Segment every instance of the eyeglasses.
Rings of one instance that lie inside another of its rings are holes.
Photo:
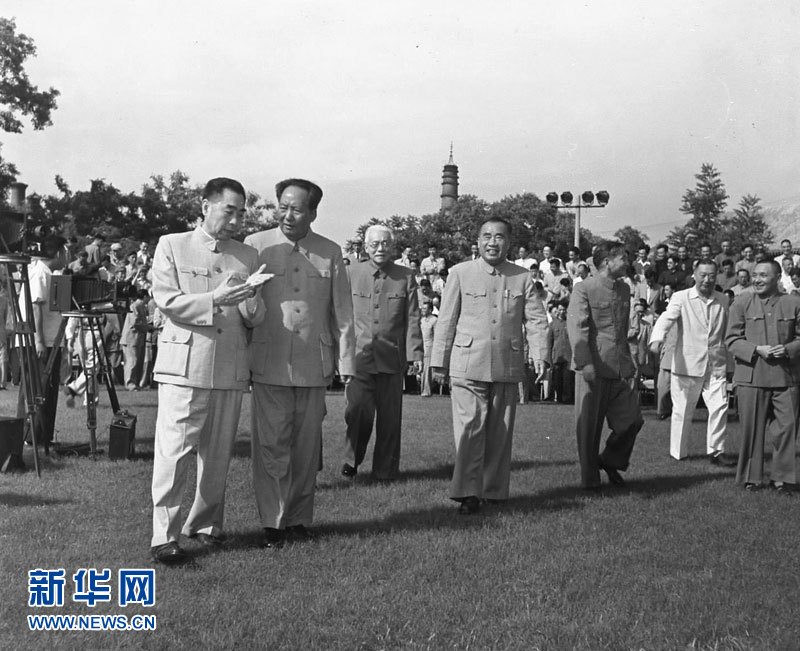
[[[391,247],[392,242],[387,240],[382,240],[380,241],[373,241],[367,242],[367,247],[372,250],[376,250],[380,247],[387,249]]]

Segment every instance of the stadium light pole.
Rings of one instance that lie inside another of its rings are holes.
[[[578,247],[580,239],[581,209],[604,208],[607,204],[609,200],[609,193],[604,190],[595,193],[588,190],[582,193],[575,206],[573,206],[574,197],[571,191],[564,191],[560,195],[555,192],[549,192],[546,196],[547,203],[559,210],[576,210],[576,215],[574,235],[574,246]]]

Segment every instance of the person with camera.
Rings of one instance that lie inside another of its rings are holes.
[[[32,315],[32,319],[35,325],[34,341],[41,374],[44,384],[43,388],[44,398],[36,433],[36,439],[39,444],[50,443],[53,439],[59,391],[61,360],[60,342],[57,341],[62,318],[61,312],[50,310],[50,298],[53,274],[62,271],[67,262],[64,238],[56,235],[47,235],[41,243],[40,250],[32,255],[28,270]],[[44,370],[50,355],[55,347],[55,357],[50,376],[44,378]],[[18,416],[24,415],[24,388],[20,385]],[[24,296],[20,296],[20,308],[23,318],[28,319]]]

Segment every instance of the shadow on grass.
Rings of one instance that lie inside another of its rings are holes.
[[[490,524],[493,518],[502,515],[534,516],[538,514],[590,508],[597,500],[618,499],[633,495],[649,499],[666,493],[677,492],[701,484],[730,479],[732,473],[713,472],[688,476],[662,475],[629,481],[624,487],[619,488],[604,484],[600,493],[589,493],[575,485],[557,487],[533,494],[516,496],[501,504],[485,504],[478,515],[460,516],[457,512],[457,505],[452,502],[431,507],[404,510],[389,514],[384,518],[337,523],[321,524],[312,528],[320,540],[330,537],[368,537],[384,535],[388,533],[451,530],[480,529]],[[263,535],[260,530],[243,532],[231,537],[226,547],[232,549],[260,547]],[[449,471],[450,466],[439,466],[440,472]]]
[[[12,493],[0,493],[0,505],[11,507],[35,507],[67,504],[72,503],[72,500],[50,498],[46,498],[24,494]]]

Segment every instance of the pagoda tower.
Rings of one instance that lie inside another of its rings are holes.
[[[445,213],[449,213],[456,204],[458,197],[458,166],[454,163],[453,156],[453,146],[451,141],[449,162],[444,166],[442,174],[441,212]]]

